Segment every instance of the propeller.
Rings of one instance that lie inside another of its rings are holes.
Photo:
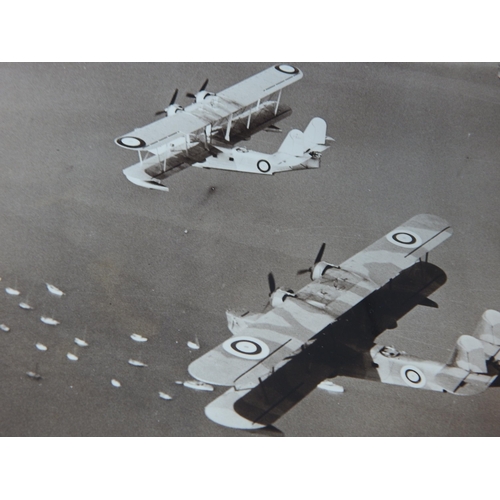
[[[323,243],[321,246],[319,251],[315,259],[313,266],[310,267],[306,269],[302,269],[298,271],[297,270],[297,275],[300,275],[308,273],[312,273],[313,270],[315,265],[319,263],[322,259],[323,254],[327,243]]]
[[[268,275],[268,282],[270,291],[270,295],[272,295],[276,290],[276,283],[272,272],[271,271]]]
[[[173,105],[174,105],[178,94],[178,89],[175,89],[174,93],[168,106],[168,107],[163,110],[158,111],[155,113],[155,117],[156,116],[163,114],[168,114],[168,108]]]
[[[196,100],[197,99],[197,95],[205,91],[209,81],[209,79],[207,78],[199,90],[197,94],[189,93],[191,92],[186,93],[187,98],[188,97]],[[204,99],[206,95],[204,95],[200,98]]]

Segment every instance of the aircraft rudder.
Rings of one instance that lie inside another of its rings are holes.
[[[492,309],[487,309],[482,315],[478,323],[474,332],[474,337],[495,346],[500,346],[500,312]]]
[[[325,120],[318,117],[314,117],[310,122],[306,128],[304,132],[304,139],[306,144],[317,144],[324,145],[326,142],[327,125]]]
[[[278,151],[280,153],[284,153],[289,154],[293,156],[302,156],[304,152],[304,133],[299,130],[295,129],[289,132],[285,138]]]

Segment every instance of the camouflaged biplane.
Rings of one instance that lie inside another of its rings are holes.
[[[311,273],[312,282],[297,292],[276,288],[273,276],[269,275],[271,310],[261,314],[237,314],[227,311],[228,326],[233,336],[189,365],[189,373],[200,382],[231,387],[205,408],[205,413],[212,421],[225,426],[242,429],[256,429],[272,425],[287,411],[324,381],[337,376],[355,377],[408,387],[465,395],[478,394],[497,382],[497,361],[500,357],[500,312],[490,310],[484,313],[473,336],[463,335],[459,338],[450,361],[445,363],[420,359],[392,347],[375,344],[374,339],[387,328],[394,328],[398,320],[417,305],[438,306],[427,297],[446,282],[446,274],[427,260],[428,253],[452,235],[452,230],[444,219],[431,215],[417,215],[376,242],[338,266],[322,261],[325,244],[321,247],[313,266],[305,271]]]

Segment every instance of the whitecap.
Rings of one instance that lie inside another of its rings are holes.
[[[132,359],[129,359],[128,362],[130,365],[140,367],[146,367],[147,365],[140,361]]]
[[[60,322],[52,318],[44,316],[41,316],[40,320],[44,323],[46,324],[55,326],[60,324]]]
[[[65,293],[63,292],[58,288],[53,285],[46,283],[46,286],[49,292],[60,297],[61,296],[65,295]]]
[[[133,340],[137,342],[145,342],[148,340],[147,338],[135,333],[134,333],[129,337]]]

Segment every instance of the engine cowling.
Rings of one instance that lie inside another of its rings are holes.
[[[286,291],[281,289],[277,289],[271,294],[270,298],[270,302],[273,308],[274,307],[283,307],[283,304],[287,297],[291,296],[292,298],[294,295],[294,293],[290,291]]]
[[[330,268],[337,267],[324,261],[320,262],[316,263],[313,268],[311,274],[311,279],[314,280],[321,278],[326,270]]]

